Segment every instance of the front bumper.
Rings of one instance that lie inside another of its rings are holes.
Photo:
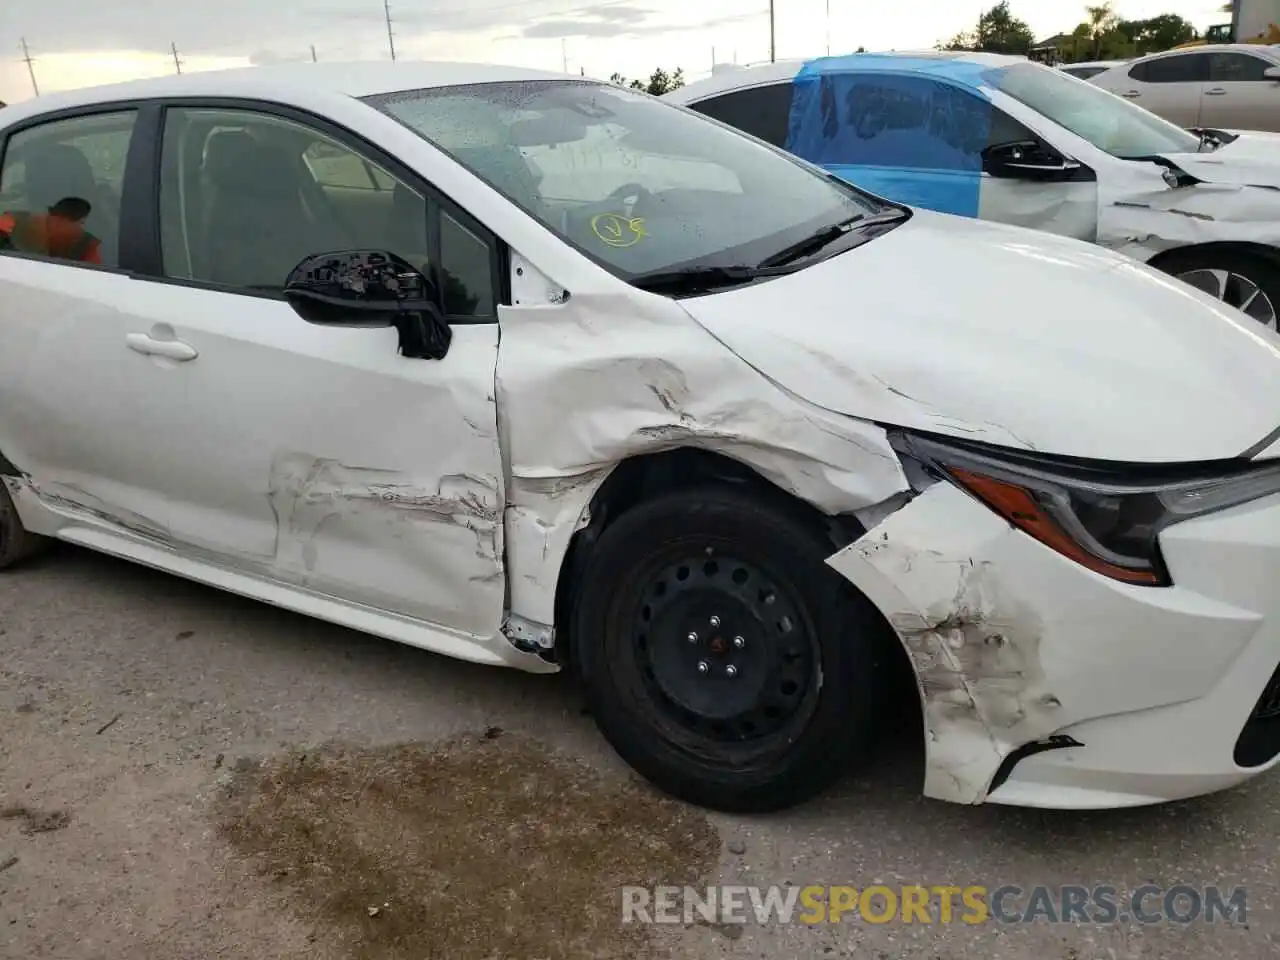
[[[1055,808],[1104,808],[1149,804],[1211,792],[1240,783],[1280,762],[1280,721],[1249,721],[1280,658],[1280,495],[1178,524],[1161,535],[1161,549],[1175,586],[1158,588],[1124,585],[1089,571],[1015,529],[951,483],[938,482],[827,561],[876,603],[897,632],[912,660],[921,691],[926,735],[926,796],[966,803],[992,802]],[[1050,736],[1075,745],[1038,749]],[[1237,745],[1248,724],[1248,748],[1237,757]]]

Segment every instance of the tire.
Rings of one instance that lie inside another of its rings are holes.
[[[895,640],[876,608],[823,561],[834,549],[816,528],[791,510],[736,491],[711,487],[665,495],[632,508],[604,530],[584,566],[572,617],[573,661],[591,712],[604,737],[635,770],[665,792],[695,805],[728,812],[757,813],[785,809],[817,795],[865,757],[876,740],[884,668]]]
[[[1280,265],[1266,257],[1254,254],[1214,250],[1199,251],[1191,250],[1184,253],[1176,253],[1159,261],[1158,268],[1238,309],[1273,330],[1277,330],[1280,314]]]
[[[22,525],[6,487],[0,482],[0,570],[4,570],[37,553],[47,542],[46,538],[29,533]]]

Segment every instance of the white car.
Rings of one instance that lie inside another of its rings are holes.
[[[1017,57],[967,53],[861,54],[763,65],[700,81],[666,94],[666,98],[787,149],[862,188],[895,201],[942,212],[1024,226],[1094,242],[1155,266],[1249,314],[1261,324],[1276,330],[1280,316],[1280,153],[1274,136],[1221,130],[1189,132],[1061,71]]]
[[[0,253],[0,566],[9,566],[52,537],[449,656],[544,674],[572,664],[603,734],[636,769],[679,797],[728,811],[784,808],[819,791],[881,740],[886,674],[895,662],[914,671],[927,757],[924,793],[947,800],[1080,808],[1144,804],[1226,788],[1276,765],[1280,739],[1280,337],[1155,270],[1075,240],[899,207],[855,190],[776,149],[643,94],[572,77],[495,67],[406,63],[302,66],[201,73],[43,97],[11,108],[0,128],[0,184],[12,247]],[[36,223],[64,254],[33,249]]]
[[[1140,58],[1092,76],[1089,81],[1180,126],[1280,132],[1280,48],[1256,44],[1222,44],[1168,51]]]

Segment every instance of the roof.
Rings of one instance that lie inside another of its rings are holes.
[[[962,81],[982,71],[1027,62],[1026,57],[964,51],[925,51],[919,52],[859,53],[808,60],[789,60],[729,70],[689,84],[664,95],[664,99],[679,103],[692,103],[727,91],[827,74],[848,74],[862,72],[935,75],[946,76]]]
[[[132,99],[191,96],[238,96],[266,98],[289,91],[322,91],[354,98],[405,90],[460,84],[546,79],[583,80],[578,76],[489,64],[400,60],[339,63],[306,63],[206,71],[138,80],[42,95],[5,108],[35,115],[62,108]]]
[[[1207,53],[1235,52],[1261,54],[1268,59],[1275,59],[1280,51],[1280,45],[1272,45],[1237,43],[1228,44],[1209,44],[1193,47],[1181,47],[1149,54],[1136,58],[1133,62],[1162,58],[1168,56]]]

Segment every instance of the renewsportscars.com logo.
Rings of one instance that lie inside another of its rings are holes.
[[[894,888],[886,886],[768,886],[724,885],[699,888],[690,886],[624,887],[620,890],[623,924],[690,924],[698,921],[725,924],[832,924],[852,920],[875,924],[898,922],[906,924],[1067,923],[1246,923],[1248,894],[1245,888],[1140,885],[1127,894],[1113,886],[1051,886],[911,885]]]

